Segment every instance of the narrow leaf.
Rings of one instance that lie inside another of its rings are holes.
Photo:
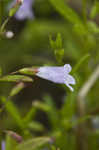
[[[57,9],[60,13],[61,14],[72,23],[75,24],[82,24],[80,17],[70,8],[69,7],[64,1],[65,0],[50,0],[51,4],[56,8],[56,11]]]
[[[18,110],[15,106],[12,101],[8,100],[7,101],[5,97],[2,97],[1,100],[3,104],[4,104],[7,111],[15,121],[18,126],[22,129],[24,128],[24,125],[22,119]]]
[[[25,117],[23,121],[24,121],[25,124],[28,124],[34,117],[37,109],[34,107],[32,107]]]
[[[44,127],[41,123],[34,121],[33,121],[29,123],[28,126],[31,130],[36,131],[44,131]]]
[[[32,78],[22,75],[8,75],[6,76],[5,76],[1,78],[0,77],[0,82],[21,82],[19,81],[28,82],[33,82]]]
[[[77,71],[83,64],[84,62],[85,64],[86,60],[88,60],[90,56],[91,55],[87,54],[83,56],[75,66],[72,70],[71,72],[73,75],[76,71],[77,73]]]
[[[23,150],[21,149],[26,150],[34,150],[40,147],[41,146],[42,146],[47,143],[50,142],[51,139],[48,137],[41,137],[37,138],[31,139],[25,142],[24,142],[18,146],[17,146],[16,150]]]
[[[18,83],[11,91],[10,94],[11,97],[17,95],[25,86],[23,82]]]

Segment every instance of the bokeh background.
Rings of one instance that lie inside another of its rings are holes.
[[[5,36],[0,36],[0,56],[1,78],[6,75],[25,67],[38,66],[60,66],[66,64],[70,64],[73,69],[72,75],[76,78],[76,84],[74,87],[74,92],[69,91],[69,89],[63,85],[56,84],[46,80],[31,76],[32,79],[34,79],[33,83],[23,83],[23,87],[18,94],[12,96],[10,95],[13,88],[17,87],[17,85],[21,83],[4,82],[0,81],[0,103],[1,107],[0,118],[0,140],[2,145],[3,140],[6,144],[6,150],[16,149],[33,150],[45,149],[48,150],[72,150],[76,149],[81,150],[99,150],[99,14],[99,1],[97,0],[35,0],[33,4],[33,9],[34,19],[17,20],[13,15],[6,26],[6,31],[12,31],[15,35],[10,39]],[[8,6],[11,2],[11,0],[7,0],[3,1],[0,1],[0,25],[4,22],[8,16]],[[80,90],[84,85],[85,92],[87,87],[86,82],[91,83],[90,77],[94,78],[92,74],[98,74],[88,92],[83,98],[79,96]],[[25,142],[26,146],[21,145],[17,142],[15,134],[14,136],[8,131],[13,131],[20,135]],[[31,139],[36,140],[33,148],[32,146]],[[41,141],[37,141],[36,137],[42,137]],[[51,137],[48,141],[46,137]]]

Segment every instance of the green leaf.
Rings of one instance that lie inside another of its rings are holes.
[[[25,86],[23,82],[21,82],[17,84],[11,91],[9,96],[12,96],[10,97],[17,95]]]
[[[77,93],[75,90],[72,94],[71,92],[67,97],[66,95],[64,106],[63,104],[63,108],[62,106],[60,113],[61,112],[62,123],[65,128],[68,129],[72,127],[71,121],[73,116],[74,116],[75,112],[76,104],[76,100],[75,102]]]
[[[61,49],[62,47],[62,38],[60,33],[58,33],[55,41],[52,39],[52,36],[49,36],[49,39],[51,47],[53,50],[57,49]]]
[[[0,82],[19,82],[23,81],[24,82],[33,82],[33,79],[29,77],[22,75],[9,75],[5,76],[1,78],[0,77]]]
[[[16,150],[23,150],[21,149],[26,150],[34,150],[40,147],[40,146],[44,146],[43,145],[48,143],[48,141],[49,143],[51,139],[48,137],[38,137],[40,138],[35,138],[28,140],[25,142],[24,142],[18,146],[17,145]]]
[[[51,3],[60,14],[71,23],[74,25],[73,29],[77,34],[82,35],[87,35],[88,34],[88,30],[86,24],[84,24],[84,23],[79,16],[74,10],[73,12],[73,9],[68,6],[69,5],[65,3],[67,2],[63,0],[49,0]]]
[[[49,111],[47,111],[48,118],[51,123],[51,125],[54,131],[55,129],[56,131],[56,127],[57,129],[60,125],[59,120],[60,122],[59,117],[59,111],[57,109],[55,104],[50,96],[46,95],[44,97],[45,104],[49,106],[50,107]]]
[[[99,12],[99,1],[97,0],[96,0],[94,5],[93,6],[90,14],[90,18],[93,19],[96,17],[97,14],[98,16]]]
[[[53,40],[51,35],[50,34],[49,39],[50,45],[53,50],[57,49],[56,48],[56,44],[54,40]]]
[[[87,22],[88,29],[90,32],[91,33],[95,33],[93,34],[99,33],[99,29],[98,25],[94,22],[90,21]]]
[[[21,5],[21,2],[16,2],[16,3],[9,11],[9,17],[15,16],[13,15],[17,12]]]
[[[71,74],[73,74],[79,70],[80,67],[81,69],[81,67],[86,61],[87,60],[88,60],[90,56],[91,55],[87,54],[85,55],[84,55],[74,67],[71,72]]]
[[[39,101],[35,101],[35,103],[34,101],[32,105],[34,106],[34,107],[46,112],[50,111],[50,106],[48,106],[48,105],[44,103]]]
[[[5,97],[1,97],[1,100],[5,107],[7,111],[11,116],[19,127],[22,129],[24,128],[24,125],[22,119],[18,110],[12,101],[8,99],[7,101]]]
[[[32,106],[32,107],[25,117],[23,121],[24,121],[25,124],[28,124],[34,117],[37,109],[36,108]]]
[[[54,51],[55,56],[58,63],[62,63],[62,61],[64,54],[64,49],[62,47],[62,38],[60,33],[58,33],[55,41],[51,39],[53,38],[50,36],[50,39],[49,37],[51,47]]]
[[[28,124],[28,128],[29,128],[34,131],[44,131],[44,127],[41,123],[34,121],[33,121]]]
[[[55,54],[57,62],[61,63],[64,55],[64,49],[59,49],[61,50],[55,50]]]
[[[56,39],[56,45],[58,49],[61,49],[62,47],[62,38],[60,33],[58,33]]]
[[[4,149],[8,150],[12,150],[15,145],[13,144],[15,144],[14,141],[10,136],[11,135],[6,134],[6,139],[5,144],[6,148]]]
[[[51,3],[56,9],[57,10],[59,10],[57,11],[72,23],[75,24],[81,24],[82,26],[82,22],[79,16],[66,4],[67,3],[63,1],[65,0],[49,0]]]
[[[51,150],[61,150],[59,149],[55,149],[57,148],[53,145],[51,145]]]

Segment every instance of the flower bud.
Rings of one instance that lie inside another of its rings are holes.
[[[9,39],[13,38],[14,34],[12,31],[7,31],[5,34],[5,36]]]

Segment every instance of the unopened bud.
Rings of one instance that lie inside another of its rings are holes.
[[[5,34],[5,36],[9,39],[13,38],[14,34],[12,31],[7,31]]]
[[[37,71],[38,73],[38,68],[34,68],[30,67],[32,68],[24,68],[19,70],[18,72],[22,74],[31,75],[36,75]]]

